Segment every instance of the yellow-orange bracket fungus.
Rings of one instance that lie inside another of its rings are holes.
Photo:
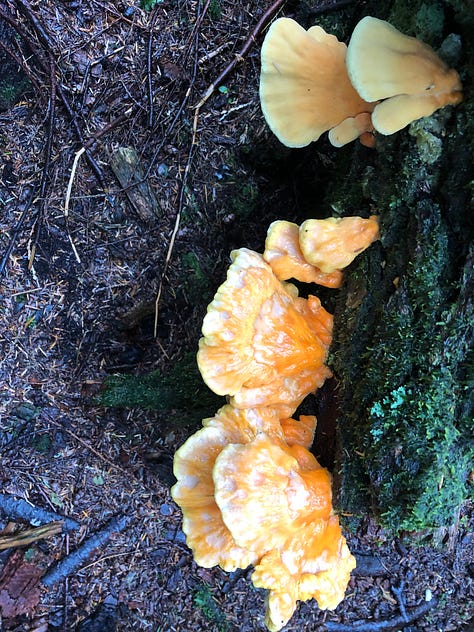
[[[387,22],[367,15],[357,24],[349,42],[346,61],[349,77],[354,87],[362,98],[369,102],[383,101],[375,106],[372,115],[372,122],[375,129],[382,134],[387,135],[396,132],[415,120],[430,115],[438,109],[450,104],[458,104],[462,99],[462,87],[458,73],[448,67],[428,45],[417,39],[403,34]]]
[[[274,437],[259,433],[248,445],[228,445],[217,458],[213,472],[216,502],[221,511],[223,519],[237,544],[243,547],[253,548],[260,555],[251,578],[255,586],[268,589],[265,623],[270,632],[279,631],[290,619],[299,600],[316,599],[320,608],[335,608],[342,599],[355,562],[341,533],[337,517],[332,515],[331,488],[330,475],[303,446],[296,445],[289,447]]]
[[[261,255],[245,248],[231,252],[232,262],[228,270],[226,281],[219,287],[204,319],[197,360],[204,381],[216,394],[232,396],[230,403],[239,408],[252,408],[262,406],[280,406],[281,417],[289,417],[305,397],[319,387],[331,373],[325,363],[332,334],[332,316],[322,307],[318,297],[300,298],[295,285],[281,282]]]
[[[379,224],[376,215],[366,219],[356,216],[339,218],[329,218],[321,220],[313,219],[306,220],[299,228],[299,244],[305,260],[318,268],[323,272],[329,274],[346,267],[375,240],[379,239]]]
[[[254,551],[238,546],[235,542],[222,519],[221,513],[215,502],[215,492],[212,474],[216,458],[228,444],[244,444],[250,441],[260,432],[281,437],[283,432],[279,423],[279,417],[276,411],[268,408],[257,410],[242,410],[226,405],[219,410],[214,417],[203,420],[203,428],[190,437],[176,452],[174,458],[174,474],[177,480],[171,491],[173,498],[183,511],[183,530],[187,537],[187,543],[193,552],[194,560],[203,567],[221,566],[225,571],[232,571],[238,568],[244,568],[257,561],[258,557]]]
[[[339,288],[342,282],[342,272],[338,270],[329,274],[323,272],[308,262],[304,257],[299,244],[299,225],[283,220],[277,220],[270,224],[267,234],[263,257],[272,268],[279,280],[286,280],[291,278],[308,283],[313,282],[331,288]]]
[[[217,565],[228,571],[255,565],[252,580],[256,586],[268,589],[266,624],[270,631],[280,630],[295,610],[297,601],[315,598],[321,608],[334,608],[341,601],[355,562],[341,533],[337,517],[332,514],[330,475],[306,448],[312,438],[315,424],[315,417],[279,420],[278,411],[269,408],[240,410],[226,404],[213,418],[202,421],[205,427],[189,438],[175,455],[174,470],[177,482],[172,489],[172,496],[183,510],[183,528],[196,562],[206,567]]]
[[[316,140],[326,131],[333,129],[330,140],[340,146],[364,134],[370,135],[372,128],[370,114],[376,105],[361,98],[349,80],[345,62],[347,47],[334,36],[326,33],[320,26],[313,26],[307,31],[294,20],[287,18],[279,18],[270,26],[262,46],[261,57],[260,97],[263,114],[271,130],[283,144],[289,147],[303,147]],[[369,113],[368,118],[360,119],[353,125],[344,125],[338,132],[338,128],[346,119],[355,117],[363,113]],[[364,139],[368,143],[368,135]]]

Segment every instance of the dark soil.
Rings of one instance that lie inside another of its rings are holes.
[[[244,246],[262,251],[267,225],[279,216],[293,221],[309,215],[315,194],[310,182],[324,179],[331,169],[334,152],[325,141],[295,153],[283,148],[269,134],[260,111],[257,94],[260,38],[201,109],[193,146],[194,106],[245,43],[269,4],[250,0],[204,3],[164,0],[147,11],[136,1],[43,1],[30,5],[23,1],[0,2],[1,19],[19,29],[16,37],[5,37],[6,56],[15,54],[30,85],[19,101],[0,115],[0,256],[7,254],[0,284],[0,491],[78,521],[80,529],[0,552],[0,631],[121,630],[125,631],[264,630],[264,593],[251,587],[250,570],[229,574],[196,566],[182,534],[180,510],[170,498],[173,453],[200,424],[201,416],[185,426],[174,415],[142,408],[109,408],[96,403],[106,377],[116,373],[145,374],[157,369],[166,374],[186,353],[195,351],[206,306],[224,277],[230,249]],[[416,542],[391,538],[369,517],[346,537],[359,562],[342,604],[333,612],[320,612],[314,602],[302,603],[285,630],[325,631],[325,621],[351,625],[360,620],[386,622],[432,599],[434,607],[414,622],[382,628],[442,632],[474,629],[474,521],[472,507],[467,505],[442,543],[419,534]],[[129,516],[128,525],[101,544],[75,571],[47,588],[38,585],[38,577],[102,529],[111,518]],[[136,170],[147,184],[142,194],[156,197],[158,211],[149,213],[119,183],[111,168],[117,149],[126,147],[137,152]],[[9,557],[19,551],[11,564],[27,577],[22,604],[5,605],[15,591],[12,582],[2,585]],[[28,521],[0,512],[0,535],[17,535],[29,527]],[[313,172],[298,178],[309,157],[315,157]],[[289,2],[285,15],[303,10]],[[324,459],[331,464],[331,444]],[[353,3],[362,11],[364,1]]]

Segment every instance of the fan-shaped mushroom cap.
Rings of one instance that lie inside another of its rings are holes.
[[[192,549],[195,562],[204,567],[211,567],[217,565],[228,571],[246,567],[257,560],[256,554],[237,545],[222,520],[221,513],[215,502],[212,472],[216,458],[229,443],[247,443],[259,432],[264,431],[282,436],[277,415],[268,409],[258,412],[248,410],[242,411],[227,405],[220,409],[214,417],[203,421],[204,427],[193,435],[179,448],[174,457],[174,474],[177,480],[171,491],[173,499],[181,507],[183,514],[183,530],[187,537],[187,544]]]
[[[342,280],[342,274],[339,270],[329,274],[321,272],[319,269],[307,262],[304,258],[299,245],[299,228],[297,224],[282,220],[277,220],[270,224],[267,234],[263,256],[266,262],[269,263],[278,279],[283,280],[293,278],[299,281],[308,283],[313,282],[327,287],[336,288],[340,287]]]
[[[374,105],[365,102],[352,86],[348,76],[345,61],[347,47],[334,36],[328,34],[320,27],[314,26],[307,31],[291,18],[278,18],[270,27],[263,43],[261,53],[260,99],[263,113],[270,128],[282,143],[290,147],[302,147],[319,138],[322,133],[341,123],[344,119],[355,116],[363,112],[372,112]]]
[[[278,410],[268,408],[240,410],[225,404],[214,417],[203,420],[203,428],[190,437],[177,451],[174,458],[174,472],[177,482],[172,488],[171,493],[174,500],[181,507],[183,514],[183,530],[187,537],[187,544],[192,550],[195,561],[201,566],[208,567],[219,565],[225,570],[230,571],[255,563],[259,557],[254,546],[250,549],[238,545],[223,520],[221,512],[216,503],[213,471],[217,458],[227,446],[244,445],[253,442],[256,437],[264,436],[279,445],[291,444],[292,454],[296,454],[299,446],[306,445],[312,436],[316,421],[313,416],[302,416],[299,421],[292,419],[280,420]]]
[[[341,533],[337,516],[331,516],[328,521],[321,519],[315,519],[299,532],[301,536],[288,540],[281,550],[273,550],[264,555],[258,563],[252,576],[252,582],[257,587],[268,589],[265,623],[270,632],[278,632],[288,621],[294,613],[298,600],[303,601],[315,598],[320,609],[334,609],[343,599],[351,572],[357,565]]]
[[[375,107],[372,118],[375,129],[383,134],[390,134],[401,129],[412,121],[431,114],[436,110],[446,105],[459,103],[462,99],[462,86],[458,73],[448,67],[428,45],[415,38],[404,35],[387,22],[368,16],[360,21],[354,30],[348,47],[346,63],[351,82],[361,97],[370,102],[387,99]]]
[[[323,271],[329,273],[346,267],[353,261],[355,257],[368,247],[371,243],[379,238],[379,228],[377,216],[371,216],[368,220],[355,216],[340,218],[329,218],[322,220],[307,219],[301,226],[299,239],[301,250],[306,260]]]
[[[213,472],[216,502],[222,513],[223,520],[239,546],[257,551],[260,557],[252,577],[255,586],[269,589],[266,623],[270,630],[279,630],[293,614],[297,600],[315,597],[322,607],[335,607],[343,597],[350,573],[355,563],[341,534],[337,518],[331,515],[331,483],[329,474],[304,447],[296,444],[290,448],[277,439],[261,434],[250,443],[243,445],[229,445],[218,456]]]
[[[228,270],[227,279],[219,288],[204,319],[198,354],[198,365],[204,380],[215,393],[232,395],[231,403],[239,408],[282,405],[288,408],[280,411],[283,416],[290,416],[305,396],[317,388],[331,373],[325,364],[332,328],[332,316],[326,312],[316,297],[298,298],[296,288],[290,284],[280,282],[262,256],[252,251],[243,248],[231,253],[232,263]]]

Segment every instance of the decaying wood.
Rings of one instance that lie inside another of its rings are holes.
[[[23,554],[19,551],[15,551],[9,558],[2,571],[0,577],[0,615],[7,619],[13,618],[22,614],[30,614],[39,602],[40,594],[39,580],[41,576],[41,569],[38,565],[25,561]]]
[[[145,178],[145,173],[141,166],[139,157],[135,149],[130,147],[120,147],[113,155],[110,165],[121,186],[122,186],[131,204],[144,223],[161,216],[161,210],[157,199],[149,183]]]
[[[27,546],[40,539],[45,539],[54,535],[61,533],[63,529],[63,523],[58,521],[56,522],[52,522],[46,525],[21,531],[21,532],[8,535],[0,535],[0,550],[5,550],[11,548]]]
[[[0,494],[0,510],[9,518],[25,520],[42,524],[54,522],[61,522],[63,532],[67,533],[79,529],[79,522],[51,511],[40,508],[33,505],[22,499],[18,499],[6,494]]]

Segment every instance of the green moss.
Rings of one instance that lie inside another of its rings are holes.
[[[416,13],[415,20],[415,24],[416,36],[429,45],[434,46],[440,43],[443,35],[444,25],[444,11],[441,5],[436,2],[430,2],[429,4],[423,3]]]
[[[381,400],[374,402],[369,412],[370,439],[367,443],[366,462],[379,505],[385,508],[381,518],[395,531],[406,530],[411,531],[446,526],[453,521],[453,509],[459,507],[468,494],[467,487],[467,478],[474,453],[472,445],[466,449],[465,441],[456,427],[456,396],[457,390],[455,377],[447,370],[439,369],[393,390]]]
[[[339,507],[356,516],[375,510],[384,526],[395,531],[429,529],[450,525],[458,507],[470,495],[466,480],[474,455],[471,424],[474,417],[474,351],[473,198],[470,183],[473,178],[472,153],[474,146],[473,103],[471,93],[466,89],[464,102],[456,108],[445,108],[394,135],[377,139],[377,152],[368,158],[355,146],[349,163],[347,155],[338,156],[337,167],[351,179],[349,186],[343,175],[331,179],[329,204],[342,214],[351,214],[356,204],[381,216],[381,242],[352,264],[337,300],[334,342],[331,351],[332,364],[340,380],[340,450],[336,475],[340,485]],[[421,19],[429,10],[420,3],[394,2],[392,23],[408,34],[419,34]],[[451,37],[443,56],[464,59],[464,64],[455,63],[467,87],[474,75],[472,31],[462,30],[463,56],[459,56],[459,36]],[[426,24],[437,44],[443,32],[438,5]]]
[[[219,632],[228,632],[230,629],[230,625],[226,618],[225,614],[218,604],[212,594],[211,588],[207,584],[203,583],[194,591],[193,597],[193,601],[196,607],[200,609],[205,619],[214,625],[216,630]]]
[[[209,303],[212,299],[213,294],[215,290],[212,281],[213,276],[212,269],[213,264],[205,254],[198,256],[195,251],[190,251],[181,255],[180,260],[180,264],[181,276],[179,284],[179,291],[186,296],[186,300],[192,304]]]
[[[28,90],[31,86],[29,79],[22,75],[23,74],[11,71],[11,75],[4,71],[1,81],[0,79],[0,111],[7,110],[14,106]]]
[[[217,396],[208,389],[203,382],[197,366],[195,354],[187,353],[182,360],[176,362],[171,370],[165,374],[155,371],[143,376],[127,375],[110,376],[105,382],[103,391],[98,399],[98,403],[111,407],[130,408],[138,406],[168,414],[175,424],[186,424],[193,423],[200,419],[213,415],[216,410],[225,403],[223,399]]]
[[[221,18],[222,13],[222,9],[220,0],[211,0],[208,11],[210,19],[214,21],[215,21]]]
[[[415,138],[420,160],[427,164],[433,164],[441,157],[443,148],[443,142],[441,135],[443,127],[439,120],[435,117],[427,117],[411,123],[409,130],[409,134]]]

